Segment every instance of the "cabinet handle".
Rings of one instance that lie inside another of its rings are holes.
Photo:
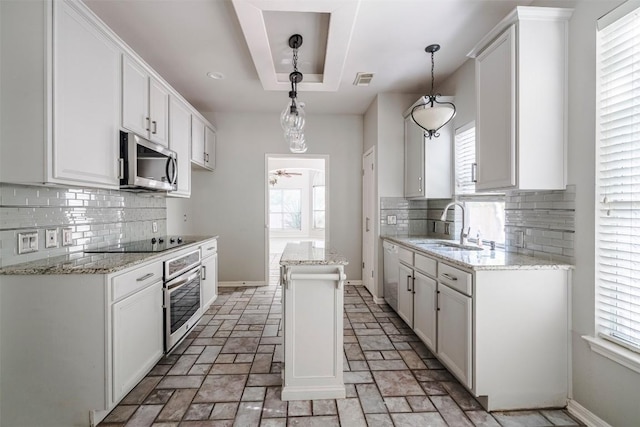
[[[370,231],[369,224],[370,218],[366,217],[366,224],[365,231],[368,232]]]
[[[206,280],[206,276],[207,268],[206,266],[202,266],[202,277],[201,275],[202,280]]]
[[[136,279],[136,281],[140,282],[150,278],[154,276],[156,274],[152,273],[149,273],[145,275]]]
[[[410,280],[412,276],[407,276],[407,291],[410,292],[411,292],[410,284]]]
[[[415,294],[415,277],[413,277],[412,280],[413,281],[412,286],[412,293]]]
[[[477,181],[477,163],[472,163],[471,166],[471,181],[474,183],[478,182]]]
[[[448,279],[453,281],[457,281],[458,280],[456,276],[452,276],[452,275],[446,273],[442,273],[442,276]]]
[[[440,311],[439,304],[439,295],[440,291],[436,291],[438,290],[434,291],[435,296],[434,297],[434,302],[435,308],[434,306],[435,311]]]
[[[207,162],[208,164],[209,160],[209,154],[205,152],[204,154],[205,158],[205,162]]]
[[[144,118],[146,119],[146,131],[150,131],[150,118],[148,117]]]
[[[118,165],[119,163],[118,179],[122,180],[123,178],[124,180],[124,158],[119,158]]]
[[[152,121],[153,129],[152,134],[157,134],[157,123],[156,121]]]
[[[418,191],[420,192],[424,191],[422,189],[422,177],[419,177],[418,179],[419,183],[419,187]]]
[[[216,249],[216,248],[217,247],[213,246],[206,249],[206,251],[208,251]]]

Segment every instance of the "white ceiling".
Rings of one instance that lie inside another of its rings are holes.
[[[379,92],[428,93],[430,83],[430,58],[423,48],[436,42],[443,47],[435,56],[436,86],[467,60],[466,55],[483,36],[517,5],[529,5],[534,0],[361,0],[355,16],[352,34],[337,91],[299,91],[299,99],[305,101],[307,114],[334,113],[362,114]],[[264,90],[231,0],[85,0],[89,7],[196,108],[205,112],[280,112],[287,102],[286,86],[280,90]],[[289,30],[305,35],[293,12],[272,20],[285,28],[271,33],[288,34],[269,56],[273,58],[287,54]],[[355,87],[353,83],[356,72],[374,72],[375,76],[369,87]],[[304,49],[323,45],[309,34],[310,43],[300,47],[300,57],[304,58]],[[214,80],[206,76],[209,71],[221,72],[227,77],[222,80]],[[301,3],[320,4],[329,0],[296,0]],[[276,0],[246,0],[258,5],[262,1],[272,3]],[[310,58],[318,53],[307,52]],[[318,31],[310,27],[309,32]],[[343,0],[347,3],[357,0]]]

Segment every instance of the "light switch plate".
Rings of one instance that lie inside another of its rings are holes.
[[[22,254],[34,252],[38,252],[38,235],[37,231],[18,233],[18,254]]]
[[[520,230],[516,230],[518,231],[515,231],[515,246],[518,248],[523,248],[524,246],[524,231]]]
[[[397,216],[395,215],[388,215],[387,218],[387,224],[390,225],[396,225],[397,223]]]
[[[63,228],[62,231],[62,246],[70,246],[73,244],[72,233],[72,228]]]
[[[152,222],[152,229],[153,233],[157,233],[158,231],[158,227],[157,222],[153,221],[155,222]]]
[[[56,228],[52,229],[46,229],[45,232],[45,248],[54,248],[58,247],[58,230],[59,229]]]

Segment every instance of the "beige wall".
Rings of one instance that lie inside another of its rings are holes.
[[[192,174],[192,194],[190,199],[169,200],[167,204],[168,232],[187,234],[219,234],[219,281],[265,281],[265,202],[265,154],[288,154],[288,148],[283,137],[277,114],[257,113],[225,113],[206,116],[217,126],[216,170],[212,172],[197,171]],[[329,155],[329,222],[328,245],[346,257],[350,263],[345,270],[349,279],[361,280],[361,158],[363,150],[363,115],[315,115],[308,113],[306,128],[308,154]],[[182,221],[187,213],[187,222]]]

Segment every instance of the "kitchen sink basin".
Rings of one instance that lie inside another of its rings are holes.
[[[480,251],[484,249],[478,246],[468,245],[461,245],[457,243],[453,242],[436,241],[436,242],[417,243],[418,246],[424,247],[428,249],[432,249],[444,251]]]

